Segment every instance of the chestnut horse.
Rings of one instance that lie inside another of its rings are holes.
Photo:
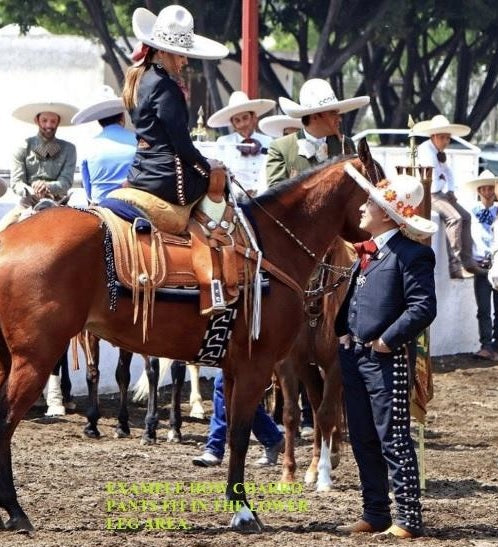
[[[87,212],[69,208],[54,208],[10,227],[0,234],[0,505],[10,516],[4,527],[11,530],[33,530],[32,525],[19,503],[14,485],[11,458],[11,438],[19,422],[39,396],[56,362],[73,336],[85,328],[116,345],[130,351],[194,362],[204,336],[208,319],[200,315],[198,302],[188,301],[156,302],[153,325],[144,344],[141,324],[133,324],[133,305],[131,297],[118,297],[116,311],[111,310],[104,249],[105,228],[100,219]],[[248,329],[243,312],[239,313],[221,365],[224,370],[230,453],[226,496],[237,509],[231,521],[232,528],[262,528],[260,518],[249,508],[244,487],[245,461],[254,414],[272,375],[274,365],[288,353],[303,321],[303,292],[312,273],[336,235],[355,241],[368,236],[359,227],[359,208],[366,198],[366,194],[345,171],[346,160],[336,163],[324,163],[316,170],[301,175],[266,192],[247,206],[247,212],[257,229],[266,260],[294,282],[271,276],[269,292],[261,302],[261,332],[250,348]],[[348,160],[367,177],[373,178],[377,168],[366,147],[360,147],[360,157]]]
[[[343,418],[342,405],[342,382],[338,359],[338,341],[334,331],[334,321],[339,308],[346,294],[348,286],[348,271],[354,261],[353,249],[338,236],[331,246],[324,260],[322,271],[315,272],[315,279],[308,289],[317,291],[317,300],[311,299],[305,307],[305,319],[289,354],[277,364],[275,370],[283,396],[283,423],[285,427],[285,450],[282,467],[282,482],[294,482],[296,467],[295,453],[294,449],[300,414],[298,404],[298,381],[303,381],[313,411],[314,421],[313,452],[312,459],[305,476],[305,482],[309,484],[317,481],[317,491],[329,491],[332,485],[330,474],[339,462]],[[325,294],[320,296],[320,286],[323,286]]]

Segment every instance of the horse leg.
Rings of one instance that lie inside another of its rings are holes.
[[[295,473],[297,467],[295,457],[295,439],[297,434],[299,422],[298,391],[298,380],[293,371],[293,366],[292,353],[276,365],[275,371],[278,378],[283,399],[282,419],[285,431],[285,449],[283,458],[281,483],[290,483],[295,482]]]
[[[202,403],[202,397],[200,391],[200,384],[199,380],[200,376],[200,367],[196,365],[187,365],[190,376],[191,386],[191,391],[189,401],[191,409],[190,413],[190,417],[203,420],[205,417],[205,412]]]
[[[167,435],[167,441],[179,443],[182,439],[181,434],[182,419],[181,408],[181,394],[185,379],[186,367],[185,363],[183,361],[173,360],[171,366],[172,389],[169,422],[169,429]],[[197,368],[189,365],[189,370],[192,368]]]
[[[323,403],[318,410],[318,418],[321,422],[321,427],[323,435],[327,435],[331,442],[331,459],[332,469],[334,469],[340,464],[340,454],[342,442],[343,414],[342,382],[337,351],[337,344],[333,349],[333,358],[329,360],[330,368],[325,371]]]
[[[313,415],[315,424],[313,438],[313,445],[312,460],[305,474],[305,484],[311,484],[317,481],[317,491],[330,491],[332,484],[330,476],[331,470],[329,458],[326,457],[328,449],[322,428],[320,423],[317,419],[317,412],[323,401],[323,395],[324,383],[319,370],[317,366],[312,366],[308,364],[304,364],[299,370],[301,379],[306,389],[313,411]]]
[[[5,525],[0,518],[0,529],[13,530],[20,532],[32,532],[34,528],[18,502],[13,478],[11,450],[11,439],[14,432],[21,419],[40,395],[58,356],[53,350],[50,355],[45,355],[42,362],[40,358],[44,348],[37,348],[37,362],[31,353],[29,359],[16,356],[10,358],[2,335],[0,334],[0,476],[0,507],[7,511],[9,518]]]
[[[333,354],[328,362],[331,366],[325,373],[323,395],[323,399],[315,415],[322,438],[320,453],[320,459],[318,465],[317,491],[330,491],[332,486],[331,475],[331,471],[338,465],[340,458],[341,428],[342,405],[341,400],[342,386],[337,358],[336,346],[333,346]]]
[[[128,404],[128,392],[130,381],[130,369],[133,353],[120,348],[118,361],[115,374],[116,381],[119,387],[120,395],[120,406],[118,416],[118,423],[116,427],[114,437],[117,438],[126,438],[130,436]]]
[[[156,357],[151,357],[143,356],[145,360],[145,370],[149,384],[149,390],[147,407],[147,411],[145,419],[145,429],[141,441],[141,445],[151,445],[156,443],[158,419],[157,404],[157,398],[159,375],[159,359]]]
[[[231,528],[239,530],[263,531],[263,525],[256,512],[250,509],[244,486],[245,464],[251,429],[257,407],[271,378],[271,370],[268,375],[259,374],[256,381],[254,373],[248,363],[240,364],[239,375],[235,381],[230,377],[224,374],[225,401],[227,412],[227,421],[229,428],[229,441],[230,451],[227,487],[226,492],[228,508],[235,512],[231,521]],[[251,371],[246,378],[245,375],[247,370]],[[247,389],[247,385],[251,385],[251,390]]]
[[[100,432],[98,429],[98,421],[100,417],[98,388],[100,375],[99,368],[99,359],[100,355],[99,348],[99,338],[87,331],[78,334],[78,340],[85,351],[87,357],[86,374],[86,378],[88,393],[88,406],[86,412],[87,422],[83,432],[86,437],[94,439],[100,437]]]

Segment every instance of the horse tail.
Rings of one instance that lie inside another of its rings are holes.
[[[143,401],[148,398],[149,386],[149,382],[145,370],[144,370],[133,388],[134,395],[132,400],[136,403]],[[158,387],[165,383],[165,378],[173,360],[164,358],[159,358],[159,372]]]

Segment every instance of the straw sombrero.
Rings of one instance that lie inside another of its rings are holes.
[[[408,237],[414,240],[422,240],[434,234],[438,228],[436,223],[416,214],[418,208],[424,197],[424,191],[422,183],[416,178],[408,175],[396,175],[388,179],[383,179],[375,186],[370,182],[348,162],[344,170],[352,177],[377,205],[383,209],[399,226],[403,233]]]
[[[106,118],[125,112],[125,108],[121,98],[116,95],[113,89],[109,86],[106,85],[101,88],[99,95],[90,103],[75,114],[71,121],[73,125],[81,124]]]
[[[259,128],[265,134],[274,138],[282,137],[285,129],[289,128],[300,129],[304,127],[300,118],[295,118],[285,115],[275,115],[273,116],[268,116],[259,121]]]
[[[477,192],[478,188],[482,186],[495,185],[498,181],[498,176],[496,176],[489,170],[484,170],[478,177],[477,179],[473,179],[465,182],[464,184],[466,189],[471,190]]]
[[[144,8],[138,8],[134,11],[132,20],[133,32],[138,40],[153,48],[188,57],[202,59],[220,59],[226,57],[230,51],[223,44],[194,33],[194,22],[191,13],[183,7],[178,5],[170,5],[161,10],[158,16]]]
[[[275,100],[263,99],[249,99],[245,92],[241,91],[234,91],[231,95],[227,106],[214,113],[207,121],[207,126],[214,128],[225,127],[231,125],[231,118],[235,115],[244,112],[254,112],[258,117],[270,111],[276,104]]]
[[[299,103],[283,97],[279,97],[279,104],[284,113],[294,118],[300,118],[307,115],[328,111],[336,111],[341,114],[357,109],[370,103],[370,98],[367,96],[361,96],[349,99],[339,101],[336,96],[330,85],[326,80],[315,78],[305,82],[301,88],[299,98]]]
[[[21,121],[29,123],[35,123],[36,116],[42,112],[49,112],[56,113],[60,118],[59,126],[66,126],[71,125],[71,119],[76,113],[78,109],[74,106],[66,103],[45,101],[45,102],[29,103],[16,108],[12,113],[13,117]]]
[[[436,134],[449,134],[453,136],[458,136],[462,137],[468,135],[472,129],[468,126],[460,124],[451,124],[445,116],[439,114],[435,116],[430,120],[419,122],[412,127],[411,132],[413,134],[429,137]]]

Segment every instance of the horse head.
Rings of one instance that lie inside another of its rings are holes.
[[[360,218],[360,213],[359,208],[367,200],[367,194],[354,182],[355,188],[346,204],[347,212],[345,218],[345,223],[340,235],[345,240],[353,242],[361,241],[370,237],[369,233],[359,228]],[[356,166],[366,178],[376,185],[381,180],[385,177],[384,171],[378,162],[374,160],[369,148],[367,141],[364,137],[358,144],[358,153],[359,165]]]

